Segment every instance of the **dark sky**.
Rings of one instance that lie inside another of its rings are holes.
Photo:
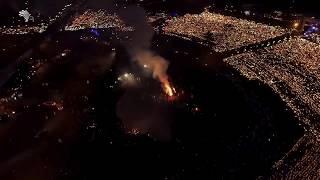
[[[222,6],[227,3],[231,3],[236,5],[240,5],[248,3],[256,4],[262,7],[268,7],[271,9],[288,9],[293,1],[295,1],[295,6],[297,10],[305,12],[310,12],[317,13],[318,11],[317,4],[316,0],[170,0],[166,0],[167,4],[173,4],[175,8],[184,8],[189,9],[198,6],[204,6],[213,2],[217,4]],[[34,9],[48,15],[55,14],[57,10],[61,8],[67,2],[72,0],[28,0]],[[5,18],[6,14],[16,13],[17,14],[19,10],[25,8],[25,0],[0,0],[0,12],[1,18]],[[93,4],[99,4],[103,2],[109,1],[111,0],[89,0],[89,2],[95,2]],[[165,0],[144,0],[144,2],[150,2],[151,5],[153,1],[154,2],[161,2]],[[139,1],[137,0],[128,0],[131,1]],[[112,0],[110,1],[116,1]],[[119,0],[117,1],[123,1]]]
[[[318,9],[317,2],[316,0],[214,0],[212,1],[223,4],[229,2],[229,3],[238,4],[243,4],[250,3],[259,5],[263,6],[278,9],[276,8],[281,8],[285,9],[289,8],[292,4],[295,4],[295,7],[302,10],[309,11],[315,11]]]

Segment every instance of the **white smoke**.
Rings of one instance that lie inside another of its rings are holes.
[[[122,121],[125,128],[130,132],[136,134],[144,134],[149,133],[153,136],[163,140],[169,140],[171,135],[170,120],[167,110],[166,105],[159,103],[154,103],[153,99],[145,98],[141,98],[144,94],[149,92],[149,90],[142,87],[136,87],[138,88],[127,89],[126,93],[120,98],[117,104],[117,115]],[[128,33],[129,41],[124,43],[132,61],[136,63],[143,69],[147,68],[152,73],[152,77],[157,80],[160,81],[164,89],[169,86],[167,71],[169,64],[165,59],[151,50],[151,44],[154,33],[152,26],[148,24],[145,11],[140,7],[134,6],[130,6],[119,11],[119,16],[128,26],[133,27],[134,31]],[[172,92],[168,93],[172,95]]]
[[[128,25],[134,28],[136,30],[130,34],[130,41],[126,42],[126,47],[132,60],[137,62],[142,68],[146,66],[152,71],[153,78],[157,79],[163,84],[168,84],[168,78],[167,71],[169,64],[169,62],[159,55],[154,52],[150,50],[151,43],[154,33],[152,26],[147,22],[146,14],[143,8],[135,6],[130,6],[126,8],[119,11],[119,15],[124,21]]]
[[[162,57],[149,50],[139,50],[141,51],[136,51],[134,56],[133,59],[133,60],[138,62],[138,64],[142,67],[146,67],[151,70],[153,78],[154,78],[165,84],[168,83],[168,79],[167,70],[169,65],[168,61],[167,61]]]

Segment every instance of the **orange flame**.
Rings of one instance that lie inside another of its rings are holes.
[[[175,93],[175,90],[173,86],[172,88],[169,82],[165,82],[163,85],[164,91],[169,97],[173,97]]]

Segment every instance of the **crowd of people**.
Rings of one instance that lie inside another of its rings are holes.
[[[288,30],[275,26],[271,26],[229,16],[222,15],[205,11],[200,14],[187,14],[181,17],[173,18],[168,20],[167,24],[164,28],[164,32],[168,34],[186,36],[190,38],[198,38],[204,40],[209,40],[214,44],[213,49],[218,52],[222,52],[243,46],[259,42],[285,34]]]
[[[280,43],[276,45],[259,50],[256,52],[245,53],[227,58],[224,61],[239,71],[245,76],[250,79],[258,79],[274,89],[291,108],[295,111],[297,115],[304,117],[308,114],[312,114],[312,112],[304,112],[294,103],[294,99],[291,99],[286,92],[289,92],[295,94],[294,98],[299,100],[297,101],[304,103],[314,112],[320,114],[320,46],[303,38],[295,37],[286,42]]]
[[[286,43],[282,43],[275,46],[271,49],[271,53],[275,53],[280,56],[284,58],[290,59],[290,61],[297,62],[301,66],[302,66],[307,70],[311,72],[315,75],[320,78],[320,45],[318,45],[307,40],[300,38],[294,38],[292,39]]]
[[[315,43],[320,45],[320,34],[312,34],[308,36],[307,39]]]
[[[45,24],[41,24],[43,25],[35,26],[26,26],[28,25],[22,26],[18,25],[17,27],[11,26],[13,27],[5,27],[7,26],[0,27],[0,34],[12,34],[10,35],[19,34],[24,34],[37,33],[41,33],[45,31],[47,29],[47,25]]]
[[[102,10],[95,11],[89,10],[87,10],[82,14],[73,19],[71,23],[65,27],[65,30],[74,31],[89,28],[116,28],[117,30],[124,31],[132,31],[132,27],[127,27],[124,23],[117,15],[113,14],[109,14]]]

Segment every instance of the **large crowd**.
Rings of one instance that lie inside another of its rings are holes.
[[[275,46],[269,50],[272,54],[272,52],[284,58],[288,59],[293,62],[297,63],[307,70],[311,72],[320,79],[320,45],[318,45],[307,40],[300,38],[293,38],[293,39],[289,41],[286,43],[282,43]]]
[[[311,34],[311,35],[307,37],[307,39],[315,43],[320,45],[320,34]]]
[[[222,15],[205,11],[200,14],[187,14],[181,17],[171,19],[167,21],[167,24],[164,28],[165,33],[175,35],[177,35],[209,41],[213,42],[213,49],[218,52],[222,52],[251,44],[256,43],[285,34],[288,30],[275,26],[271,26],[229,16]]]
[[[65,27],[65,30],[73,31],[78,30],[89,28],[116,28],[117,30],[124,31],[132,31],[132,27],[126,26],[124,22],[115,14],[109,14],[102,10],[96,11],[89,10],[87,11],[86,11],[82,14],[74,18],[70,24]]]
[[[75,31],[88,28],[115,28],[116,30],[123,31],[131,31],[134,29],[133,28],[125,25],[124,23],[117,15],[113,14],[109,14],[102,10],[96,11],[90,10],[88,10],[83,13],[71,19],[69,23],[65,26],[64,30],[69,31]],[[19,26],[21,25],[6,27],[7,26],[0,27],[0,34],[20,34],[39,33],[44,32],[48,26],[48,24],[44,23],[37,25],[27,25]],[[56,20],[59,16],[51,18],[50,19],[50,23]],[[58,13],[61,14],[63,13]]]
[[[43,25],[35,26],[19,26],[13,27],[15,26],[7,27],[6,26],[0,27],[0,34],[12,34],[10,35],[19,34],[25,34],[36,33],[40,33],[44,32],[47,28],[47,24],[41,24]]]
[[[312,114],[320,114],[320,46],[314,43],[304,39],[297,37],[288,41],[263,49],[259,50],[256,52],[245,53],[227,58],[224,61],[242,73],[242,74],[250,79],[258,79],[274,89],[281,97],[295,112],[298,116],[303,117],[304,121],[308,124],[310,120],[317,116],[312,116]],[[301,108],[301,103],[306,104],[308,108]]]

